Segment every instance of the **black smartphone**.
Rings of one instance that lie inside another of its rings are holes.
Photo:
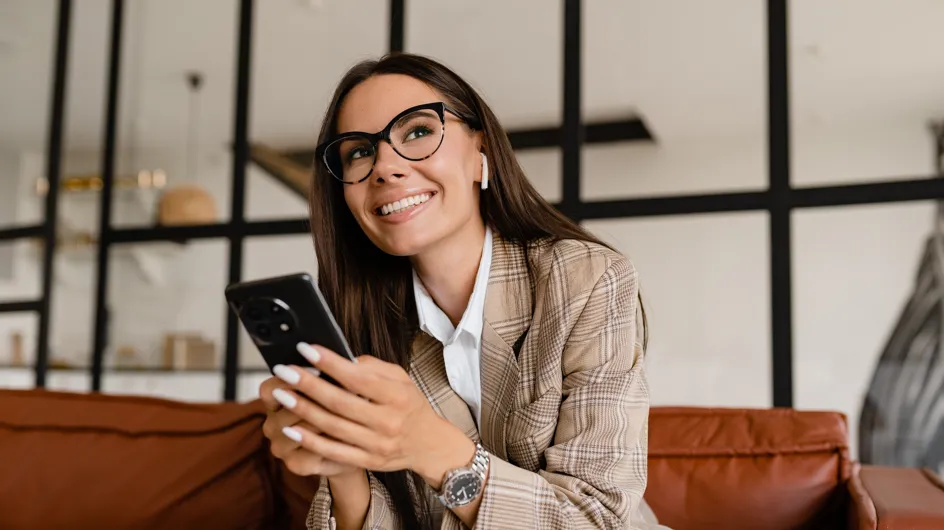
[[[251,338],[271,371],[278,364],[305,366],[312,366],[295,348],[299,342],[321,345],[354,362],[356,358],[314,280],[307,272],[231,284],[225,288],[225,298]],[[324,379],[337,384],[332,378],[322,373]]]

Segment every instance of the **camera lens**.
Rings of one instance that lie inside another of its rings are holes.
[[[271,336],[271,330],[266,324],[261,324],[256,327],[256,334],[261,338],[266,339]]]

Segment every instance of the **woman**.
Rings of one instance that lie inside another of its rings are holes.
[[[311,222],[319,268],[319,284],[354,352],[366,354],[355,364],[317,345],[298,345],[316,371],[279,365],[259,391],[270,412],[264,427],[273,452],[294,474],[323,476],[308,517],[308,528],[473,528],[639,527],[647,472],[648,387],[643,363],[645,317],[638,300],[636,273],[628,260],[558,213],[530,185],[495,114],[466,82],[441,64],[416,55],[398,54],[358,64],[341,80],[323,120],[311,194]],[[317,376],[317,370],[333,377],[338,387]]]

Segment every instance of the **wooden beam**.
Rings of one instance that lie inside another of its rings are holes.
[[[262,144],[252,143],[250,147],[250,160],[291,190],[307,200],[310,189],[311,169],[297,162],[288,156]]]

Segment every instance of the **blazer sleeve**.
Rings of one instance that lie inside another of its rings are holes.
[[[386,488],[372,473],[368,472],[371,495],[368,511],[362,530],[396,530],[402,527],[401,522],[394,508],[393,502]],[[322,479],[311,504],[306,523],[307,530],[336,530],[336,524],[331,511],[333,501],[327,479]]]
[[[562,359],[563,385],[558,421],[552,443],[543,454],[546,465],[534,473],[492,456],[489,476],[477,517],[476,528],[544,528],[548,529],[623,528],[647,528],[647,523],[637,519],[647,481],[649,390],[644,369],[642,347],[636,342],[637,279],[635,270],[627,258],[612,259],[594,286],[585,305],[577,317],[565,342]],[[456,518],[448,516],[447,521],[455,523]]]

